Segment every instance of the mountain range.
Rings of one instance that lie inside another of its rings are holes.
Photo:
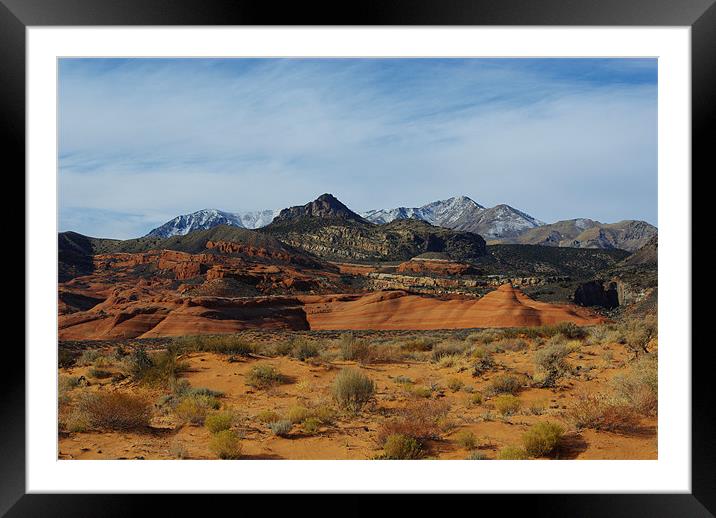
[[[185,235],[196,230],[206,230],[221,225],[229,225],[241,228],[254,229],[263,227],[269,224],[281,210],[266,210],[232,213],[214,209],[204,209],[193,213],[177,216],[164,224],[150,231],[145,237],[168,237]]]
[[[657,228],[643,221],[627,220],[610,224],[584,218],[560,221],[548,224],[520,210],[505,204],[500,204],[493,207],[484,207],[466,196],[457,196],[448,199],[432,202],[419,207],[402,207],[372,210],[359,214],[350,210],[341,203],[346,211],[338,210],[346,219],[367,224],[384,225],[400,220],[420,220],[439,227],[478,234],[492,244],[531,244],[560,247],[616,249],[635,251],[657,234]],[[250,229],[266,228],[272,223],[301,214],[302,206],[278,210],[269,209],[257,211],[233,213],[212,209],[204,209],[191,214],[181,215],[154,229],[146,237],[162,237],[181,236],[197,230],[205,230],[221,225],[227,225]],[[321,216],[323,211],[336,209],[325,205],[320,196],[310,208],[316,212],[310,216]]]

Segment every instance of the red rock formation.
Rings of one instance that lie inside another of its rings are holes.
[[[403,262],[397,267],[396,271],[400,273],[414,273],[422,275],[428,274],[443,275],[447,276],[456,275],[474,274],[477,273],[474,267],[468,264],[445,260],[413,258],[409,261]]]

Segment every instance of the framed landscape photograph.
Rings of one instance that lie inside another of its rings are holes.
[[[169,9],[145,4],[117,13],[101,2],[90,9],[58,10],[58,4],[5,2],[2,59],[9,73],[3,110],[27,181],[26,347],[25,378],[14,379],[14,397],[3,402],[8,430],[3,509],[10,514],[71,514],[82,498],[55,507],[44,493],[323,493],[538,493],[550,510],[589,510],[595,515],[712,515],[714,482],[705,368],[691,337],[691,168],[709,147],[708,120],[713,113],[715,8],[707,1],[686,10],[671,3],[636,14],[640,1],[598,10],[586,3],[565,11],[558,1],[520,19],[509,6],[400,7],[372,9],[367,20],[311,19],[214,6],[199,13],[181,2]],[[95,501],[106,510],[110,495]]]

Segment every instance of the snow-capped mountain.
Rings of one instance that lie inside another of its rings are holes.
[[[388,223],[396,219],[407,219],[411,218],[424,220],[434,225],[448,227],[459,219],[464,215],[472,212],[477,209],[485,209],[481,206],[466,196],[459,196],[440,201],[436,201],[416,208],[412,208],[400,207],[392,209],[381,209],[368,211],[362,214],[363,217],[371,222],[381,224]]]
[[[482,209],[462,218],[454,223],[450,228],[478,233],[488,240],[516,236],[527,230],[545,225],[545,223],[517,209],[505,204],[501,204],[494,207]]]
[[[488,239],[514,236],[528,229],[544,225],[541,221],[508,205],[498,205],[488,209],[465,196],[460,196],[438,201],[415,208],[400,207],[393,209],[386,209],[372,210],[361,214],[364,218],[372,222],[380,224],[387,223],[396,219],[416,218],[424,220],[434,225],[441,226],[457,230],[469,231],[477,233]]]
[[[192,231],[209,229],[222,224],[251,229],[259,228],[268,225],[280,211],[276,210],[266,210],[237,213],[231,213],[213,209],[205,209],[189,214],[181,215],[154,229],[148,233],[146,237],[160,237],[164,238],[179,235],[185,235]]]
[[[281,212],[281,209],[267,209],[265,210],[244,212],[236,214],[241,220],[245,228],[254,229],[263,227],[271,223],[276,216]]]

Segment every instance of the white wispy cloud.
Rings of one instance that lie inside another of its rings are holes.
[[[460,60],[72,60],[60,63],[60,228],[109,237],[136,237],[175,215],[209,207],[232,211],[282,207],[306,202],[324,192],[331,192],[355,210],[420,204],[462,193],[485,205],[508,203],[547,221],[584,216],[605,221],[633,218],[656,222],[657,157],[656,64],[650,61]]]

